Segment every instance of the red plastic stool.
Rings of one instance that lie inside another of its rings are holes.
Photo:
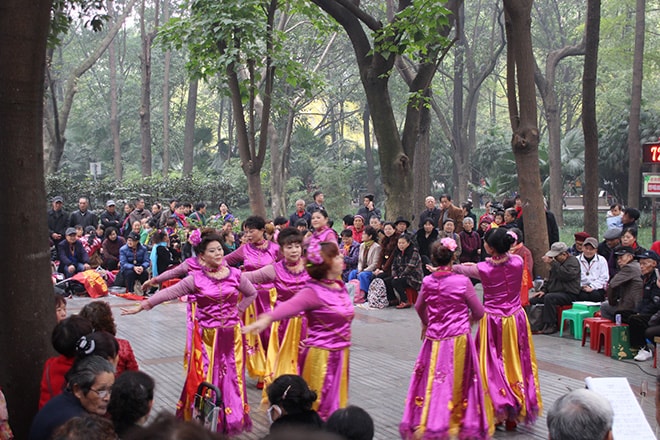
[[[178,283],[178,282],[182,280],[179,278],[172,278],[174,279],[167,280],[162,283],[162,289],[170,287]]]
[[[589,332],[590,343],[590,347],[593,351],[598,349],[598,342],[599,328],[600,324],[605,323],[612,322],[604,318],[597,317],[595,318],[585,318],[583,321],[582,346],[585,346],[587,334],[587,329]]]
[[[409,287],[404,290],[408,299],[408,302],[412,304],[413,306],[416,302],[418,297],[418,291],[412,288]]]
[[[601,347],[601,335],[605,348],[605,355],[611,357],[612,349],[612,328],[618,326],[613,321],[608,323],[601,323],[599,327],[598,334],[598,347],[597,351],[600,353]],[[620,326],[627,327],[627,324],[621,324]]]
[[[570,305],[560,305],[556,306],[558,320],[557,324],[557,328],[561,328],[563,323],[562,316],[563,311],[565,310],[572,309],[572,304]]]

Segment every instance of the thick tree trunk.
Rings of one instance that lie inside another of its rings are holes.
[[[538,149],[539,135],[537,124],[536,93],[534,81],[534,67],[531,34],[531,12],[532,0],[504,0],[506,18],[507,50],[507,92],[510,120],[513,133],[512,146],[517,168],[520,189],[523,199],[523,208],[525,236],[525,243],[533,254],[535,273],[543,276],[547,274],[547,265],[540,260],[549,247],[547,227],[540,178]]]
[[[290,109],[283,129],[282,142],[278,141],[279,136],[274,132],[271,136],[271,205],[273,216],[286,216],[287,201],[286,198],[286,184],[288,177],[289,160],[291,144],[291,140],[296,114],[292,109]]]
[[[7,257],[0,272],[0,300],[0,346],[3,350],[0,366],[0,384],[6,396],[10,422],[17,439],[27,439],[30,424],[36,412],[39,395],[39,382],[44,362],[51,352],[50,335],[55,323],[50,272],[50,256],[47,239],[43,150],[43,108],[46,43],[50,20],[51,0],[5,0],[0,3],[0,61],[0,116],[0,149],[2,156],[0,163],[0,186],[3,190],[4,209],[0,221],[0,246]],[[30,231],[21,234],[14,231]]]
[[[588,0],[587,5],[586,30],[585,29],[586,43],[583,82],[582,100],[583,104],[582,115],[582,123],[585,146],[585,164],[598,164],[598,129],[596,115],[596,98],[600,11],[600,0]],[[584,230],[594,237],[599,237],[598,212],[598,199],[599,175],[597,166],[586,166],[585,171],[585,180],[583,200],[584,204]]]
[[[629,166],[628,179],[628,195],[627,206],[640,207],[641,175],[641,149],[639,133],[643,71],[645,23],[645,9],[646,0],[636,0],[636,7],[635,42],[633,64],[630,117],[627,146],[628,145]]]
[[[193,79],[190,83],[188,94],[184,135],[183,158],[183,168],[182,172],[184,176],[191,176],[193,171],[194,149],[194,143],[195,125],[198,89],[198,79]]]
[[[170,100],[170,84],[171,52],[170,50],[166,50],[164,55],[162,104],[163,120],[163,140],[162,163],[162,173],[163,177],[167,177],[169,172],[170,164],[170,108],[169,104]],[[169,20],[169,0],[163,0],[163,19],[165,23]]]
[[[432,194],[430,172],[431,166],[430,162],[431,152],[430,140],[431,122],[431,111],[426,106],[421,109],[419,130],[419,134],[416,152],[416,157],[421,158],[413,163],[414,186],[411,222],[415,225],[418,223],[414,217],[425,209],[424,202],[426,197]],[[428,96],[430,99],[430,90]]]
[[[117,73],[116,46],[116,39],[113,39],[108,48],[108,61],[110,88],[110,129],[113,147],[113,153],[114,175],[116,181],[122,181],[122,161],[120,135],[120,123],[118,113],[118,96]],[[114,9],[114,0],[108,0],[107,3],[108,14],[116,20],[116,15]]]
[[[453,118],[452,125],[452,145],[454,153],[452,170],[454,203],[458,205],[466,199],[468,175],[469,170],[466,163],[468,155],[467,132],[464,125],[464,116],[469,116],[464,113],[464,94],[463,89],[464,85],[465,55],[466,46],[465,37],[462,26],[458,26],[458,31],[454,54],[453,103],[452,114]],[[464,23],[464,8],[460,6],[458,22]]]

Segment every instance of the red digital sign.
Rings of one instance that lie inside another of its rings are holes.
[[[656,142],[652,142],[643,144],[642,149],[642,159],[644,163],[649,163],[651,164],[660,163],[660,141]]]

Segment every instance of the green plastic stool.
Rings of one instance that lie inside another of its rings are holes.
[[[570,309],[562,312],[562,323],[560,327],[560,337],[564,336],[563,335],[563,331],[564,325],[567,320],[571,323],[572,331],[574,339],[581,340],[582,338],[582,333],[583,321],[584,319],[592,316],[588,310]]]
[[[589,311],[590,313],[589,317],[593,317],[595,313],[599,311],[600,309],[600,305],[586,305],[582,303],[578,302],[574,302],[572,306],[572,309],[580,310]]]

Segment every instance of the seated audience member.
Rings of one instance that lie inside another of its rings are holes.
[[[582,247],[586,238],[591,236],[586,232],[582,231],[574,234],[574,243],[569,249],[569,253],[574,256],[579,256],[582,252]]]
[[[503,219],[504,223],[499,226],[506,229],[514,228],[518,228],[517,217],[517,213],[516,209],[512,207],[505,210]]]
[[[587,389],[576,389],[562,396],[556,400],[547,415],[547,423],[550,440],[612,440],[613,410],[607,398]]]
[[[227,231],[222,229],[221,234],[222,240],[222,245],[225,256],[226,255],[236,250],[237,248],[237,243],[236,236],[232,230]]]
[[[296,221],[295,227],[302,233],[306,235],[309,231],[309,223],[304,219],[300,219]]]
[[[56,429],[50,440],[117,440],[118,438],[113,425],[111,421],[97,415],[88,414],[84,416],[74,417]]]
[[[629,247],[633,249],[635,256],[645,252],[647,250],[640,246],[637,242],[637,230],[632,228],[627,228],[623,230],[621,237],[621,245]]]
[[[505,224],[504,215],[504,211],[496,211],[493,217],[493,223],[491,223],[490,227],[493,228],[497,228]]]
[[[342,218],[342,230],[345,229],[349,229],[349,226],[353,226],[354,215],[348,214]]]
[[[65,239],[58,244],[58,257],[60,261],[59,272],[64,274],[65,278],[69,278],[77,273],[90,269],[89,258],[82,244],[78,239],[76,228],[66,228]]]
[[[442,226],[442,230],[440,230],[438,236],[438,240],[446,237],[451,238],[457,243],[457,247],[454,253],[456,258],[460,258],[462,251],[462,247],[461,240],[459,234],[455,232],[456,226],[453,219],[448,219],[444,221]]]
[[[302,377],[297,375],[287,374],[280,376],[271,383],[266,392],[270,406],[267,411],[268,418],[271,423],[270,430],[271,433],[282,430],[299,427],[310,428],[314,430],[320,430],[323,424],[322,420],[318,413],[312,409],[312,405],[317,399],[317,393],[310,389],[308,385]]]
[[[76,346],[76,353],[77,359],[93,356],[98,356],[107,360],[112,364],[116,372],[116,368],[119,358],[119,345],[117,339],[112,335],[105,331],[94,331],[80,338]]]
[[[381,220],[379,216],[373,215],[369,218],[369,226],[373,227],[378,233],[379,237],[382,235],[382,227],[383,225]]]
[[[153,233],[152,238],[153,246],[150,252],[150,263],[152,270],[152,277],[155,277],[164,272],[174,264],[173,258],[169,248],[169,236],[164,230],[158,230]]]
[[[129,292],[133,292],[136,280],[143,284],[149,278],[148,269],[150,265],[149,256],[146,247],[139,242],[139,236],[134,233],[128,235],[127,244],[120,249],[120,277],[115,281],[115,285],[121,285],[126,287]]]
[[[478,234],[474,229],[474,220],[470,217],[465,217],[463,220],[463,230],[459,234],[462,250],[459,259],[460,263],[465,263],[469,262],[478,263],[480,260],[481,239]]]
[[[346,228],[352,231],[353,239],[358,242],[361,242],[362,238],[362,234],[365,228],[365,218],[360,215],[355,215],[353,218],[353,225]]]
[[[388,299],[391,301],[395,299],[395,294],[400,299],[400,303],[395,307],[399,309],[411,308],[412,304],[406,293],[406,288],[411,288],[417,291],[420,289],[424,275],[422,269],[422,261],[418,251],[412,243],[411,235],[407,234],[403,234],[398,237],[397,250],[394,251],[391,273],[391,277],[384,279],[386,287],[388,291]]]
[[[99,267],[102,263],[101,251],[102,243],[101,239],[97,235],[95,226],[87,226],[85,229],[85,234],[80,240],[88,256],[91,268]]]
[[[597,254],[598,241],[592,237],[587,237],[582,246],[582,253],[577,257],[580,264],[581,272],[581,289],[578,298],[579,301],[587,301],[602,302],[605,298],[605,289],[609,281],[609,271],[607,261],[601,256]]]
[[[341,238],[340,253],[343,257],[344,261],[344,268],[342,271],[342,280],[347,283],[348,277],[350,272],[357,269],[359,250],[360,243],[354,240],[352,234],[352,230],[346,229],[341,232],[340,237]]]
[[[121,338],[116,338],[117,329],[110,305],[104,301],[92,301],[84,306],[78,315],[90,321],[96,331],[102,331],[107,332],[115,337],[119,346],[118,352],[119,356],[118,362],[116,366],[116,372],[117,376],[121,375],[124,371],[137,371],[139,368],[133,350],[129,341]]]
[[[358,267],[349,273],[349,280],[358,279],[360,283],[360,289],[363,294],[362,298],[366,298],[369,286],[374,275],[373,273],[376,269],[381,255],[381,247],[376,241],[377,232],[373,228],[368,226],[365,229],[362,235],[362,242],[359,248]]]
[[[374,425],[373,420],[369,414],[363,409],[357,406],[350,405],[345,408],[341,408],[335,411],[328,419],[324,429],[329,432],[338,434],[347,440],[372,440],[374,435]]]
[[[643,287],[640,264],[634,257],[634,250],[626,246],[620,246],[614,251],[617,258],[617,263],[619,270],[610,281],[606,293],[607,299],[601,305],[601,317],[614,321],[616,314],[622,314],[622,321],[627,321],[628,317],[635,313],[642,299]]]
[[[80,417],[90,414],[105,416],[110,398],[111,389],[115,379],[114,368],[110,362],[99,356],[90,356],[77,360],[65,376],[67,385],[65,391],[52,399],[37,413],[32,422],[28,438],[30,440],[49,440],[56,429],[74,417]]]
[[[641,215],[639,209],[629,207],[624,209],[622,215],[622,227],[623,231],[630,228],[634,229],[636,234],[638,227],[637,222]]]
[[[621,239],[622,229],[616,228],[608,229],[604,234],[604,240],[598,244],[598,254],[604,257],[608,264],[609,275],[611,279],[618,270],[616,263],[616,255],[614,255],[614,249],[618,247],[621,243]]]
[[[391,273],[392,256],[397,248],[398,242],[398,238],[400,235],[396,229],[394,224],[390,222],[386,222],[383,227],[383,231],[382,238],[379,242],[381,249],[380,259],[379,259],[376,270],[374,271],[374,275],[380,277],[380,278],[389,277]]]
[[[78,340],[85,335],[93,332],[93,325],[88,320],[77,315],[74,315],[65,319],[56,325],[52,333],[51,341],[54,348],[60,355],[47,359],[44,365],[40,390],[39,408],[41,408],[50,400],[54,397],[62,393],[65,385],[65,376],[74,363],[76,355],[76,348]]]
[[[424,274],[426,275],[430,274],[426,268],[426,265],[431,264],[431,245],[438,240],[439,235],[438,231],[434,225],[432,217],[424,220],[422,225],[415,234],[415,241],[421,258],[422,258]]]
[[[473,230],[477,223],[477,219],[476,214],[472,212],[473,206],[473,205],[472,201],[468,199],[467,201],[461,204],[461,208],[463,213],[464,219],[467,217],[471,218],[473,221]]]
[[[59,323],[66,319],[67,313],[67,308],[66,310],[67,303],[65,297],[59,294],[55,293],[54,294],[55,308],[57,323]]]
[[[101,252],[103,260],[102,267],[111,271],[119,269],[119,262],[120,250],[126,243],[124,238],[118,234],[118,230],[114,227],[110,226],[105,231],[105,239],[102,243],[102,247]]]
[[[653,251],[648,251],[636,257],[639,261],[643,285],[643,292],[641,301],[636,313],[632,315],[625,321],[629,326],[631,347],[640,349],[634,359],[637,361],[644,361],[653,358],[652,350],[647,345],[647,341],[645,333],[649,326],[649,322],[654,315],[660,311],[660,288],[657,283],[658,281],[655,271],[660,261],[660,256]],[[654,338],[648,340],[650,346]]]
[[[402,234],[407,232],[409,227],[410,227],[410,222],[401,216],[400,216],[395,220],[394,225],[396,230],[398,234]]]
[[[610,209],[606,215],[606,223],[608,229],[617,228],[623,228],[622,215],[622,206],[617,203],[610,205]]]
[[[541,259],[550,266],[549,276],[543,287],[543,291],[536,297],[529,301],[532,304],[544,303],[542,319],[544,326],[539,333],[546,334],[552,334],[558,332],[557,321],[557,313],[556,306],[561,305],[571,305],[573,301],[577,301],[580,293],[580,280],[581,274],[580,265],[577,258],[568,253],[568,246],[563,242],[557,242],[552,244],[551,248]]]
[[[145,373],[137,371],[129,371],[116,378],[112,388],[112,392],[108,406],[108,412],[113,423],[115,431],[120,438],[124,438],[127,433],[145,424],[148,418],[153,404],[155,383],[153,379]]]
[[[155,421],[143,429],[136,429],[129,432],[123,440],[170,440],[174,439],[181,440],[222,440],[226,438],[206,429],[198,423],[192,422],[186,422],[177,418],[173,415],[165,413],[161,413],[157,417]]]

